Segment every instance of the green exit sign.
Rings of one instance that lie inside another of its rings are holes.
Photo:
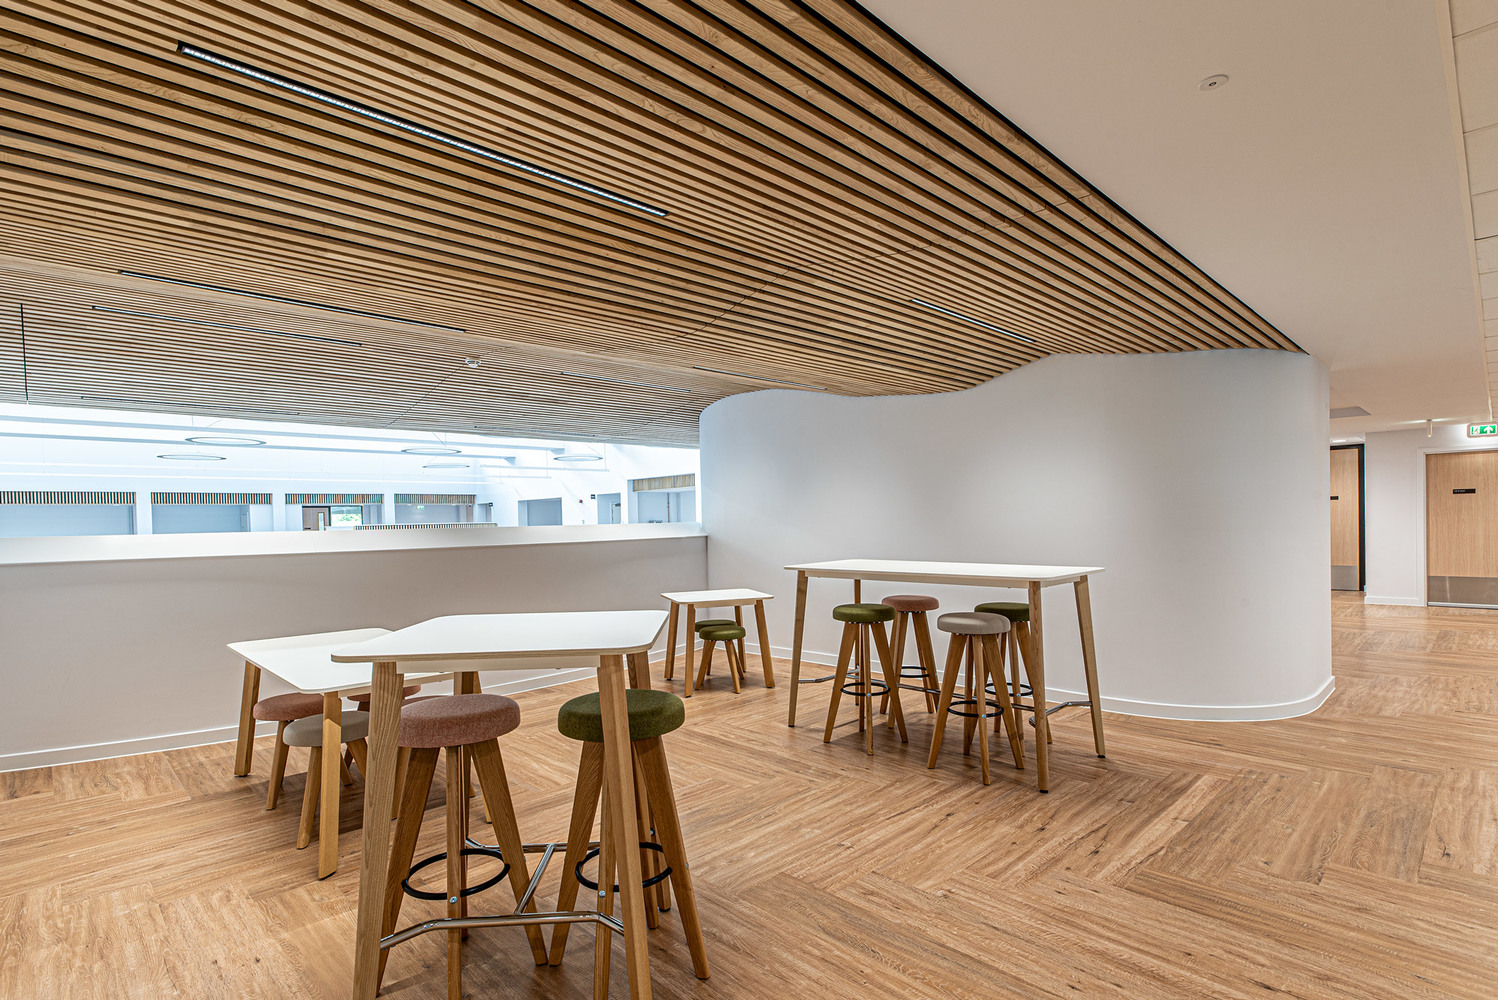
[[[1467,430],[1468,437],[1481,437],[1498,436],[1498,424],[1469,424]]]

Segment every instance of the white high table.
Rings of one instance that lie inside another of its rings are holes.
[[[612,852],[620,888],[621,926],[626,946],[629,988],[633,1000],[651,998],[641,861],[637,843],[634,773],[630,748],[624,669],[626,656],[633,670],[649,678],[648,654],[666,622],[665,611],[633,611],[466,615],[437,618],[332,653],[334,662],[374,663],[360,878],[355,953],[353,1000],[373,1000],[377,992],[385,889],[390,847],[390,817],[394,803],[397,738],[403,676],[409,669],[450,672],[572,666],[580,658],[596,661],[604,731],[605,801],[615,841]],[[611,917],[612,901],[607,894],[599,900],[601,914]]]
[[[1045,587],[1073,583],[1087,686],[1097,756],[1105,757],[1105,751],[1088,585],[1088,576],[1103,572],[1102,567],[1086,567],[869,559],[846,559],[784,567],[797,573],[797,586],[788,726],[795,726],[808,582],[811,577],[852,580],[854,604],[861,601],[861,580],[1026,589],[1030,611],[1031,655],[1028,664],[1036,728],[1037,785],[1042,792],[1048,790],[1048,728],[1045,692],[1041,594]]]
[[[322,755],[319,829],[318,878],[325,878],[337,869],[341,781],[340,781],[342,698],[370,690],[371,670],[366,664],[332,662],[331,653],[348,645],[390,634],[386,628],[368,628],[229,643],[227,647],[245,659],[246,668],[236,758],[235,775],[250,774],[255,722],[252,713],[257,700],[262,669],[276,676],[301,693],[323,696],[323,746],[334,748]],[[429,680],[424,674],[411,680]]]

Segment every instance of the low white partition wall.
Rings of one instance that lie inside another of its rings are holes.
[[[1104,566],[1091,585],[1101,690],[1109,710],[1156,717],[1247,720],[1295,716],[1316,709],[1332,691],[1330,643],[1328,396],[1325,368],[1308,355],[1271,351],[1220,351],[1163,355],[1050,357],[962,393],[851,399],[806,391],[776,390],[732,396],[711,405],[702,416],[703,522],[709,536],[710,587],[753,587],[781,596],[768,605],[776,654],[790,655],[795,579],[786,564],[842,558],[878,558]],[[1076,614],[1070,586],[1045,591],[1046,670],[1051,698],[1084,697]],[[830,606],[852,600],[846,581],[811,581],[805,644],[811,662],[832,663],[838,643]],[[943,610],[969,610],[981,600],[1024,600],[1023,593],[920,587],[943,601]],[[868,583],[864,600],[913,591],[910,584]],[[824,705],[826,685],[802,692]]]
[[[138,536],[0,540],[0,771],[230,740],[237,722],[244,665],[224,645],[229,641],[377,626],[394,629],[444,614],[664,608],[659,593],[706,586],[706,540],[697,524],[542,527],[410,531]],[[587,677],[586,670],[487,673],[484,689],[503,692]],[[287,690],[267,674],[261,697]]]

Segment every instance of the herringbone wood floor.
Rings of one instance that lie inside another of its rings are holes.
[[[658,997],[1260,997],[1271,991],[1306,998],[1493,998],[1498,968],[1498,612],[1364,606],[1343,596],[1334,603],[1337,694],[1313,717],[1267,724],[1180,723],[1108,716],[1109,760],[1093,757],[1083,712],[1057,718],[1052,793],[1043,797],[994,750],[995,784],[985,789],[952,738],[936,772],[923,767],[930,719],[914,709],[908,748],[881,729],[875,758],[865,758],[853,727],[824,747],[816,717],[827,687],[806,688],[805,726],[784,727],[785,691],[752,684],[736,698],[721,677],[689,704],[688,725],[667,739],[714,969],[710,982],[694,980],[674,914],[651,936]],[[313,852],[293,850],[302,776],[289,777],[281,809],[262,812],[269,747],[260,740],[253,778],[232,778],[230,744],[0,776],[0,998],[347,997],[357,873],[358,784],[346,791],[342,869],[318,883]],[[554,731],[554,709],[581,686],[520,695],[525,724],[504,746],[524,837],[537,840],[564,832],[577,749]],[[467,954],[465,984],[471,997],[588,997],[592,932],[578,931],[565,969],[536,969],[518,932],[475,932]],[[444,996],[443,943],[434,936],[396,949],[384,995],[414,999]],[[431,797],[421,854],[440,851],[440,791]],[[625,996],[622,955],[616,950],[615,996]],[[438,904],[408,902],[409,916]]]

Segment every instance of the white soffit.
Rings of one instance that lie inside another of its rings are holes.
[[[1097,0],[1039,3],[1030,0],[864,0],[867,8],[1331,369],[1332,406],[1359,405],[1372,413],[1344,430],[1384,429],[1402,422],[1486,416],[1489,408],[1459,128],[1447,72],[1451,26],[1438,1],[1370,5],[1356,0],[1254,0],[1253,4],[1160,0],[1147,4]],[[1228,85],[1205,93],[1196,84],[1214,73],[1229,75]],[[1491,3],[1456,0],[1457,18]]]

